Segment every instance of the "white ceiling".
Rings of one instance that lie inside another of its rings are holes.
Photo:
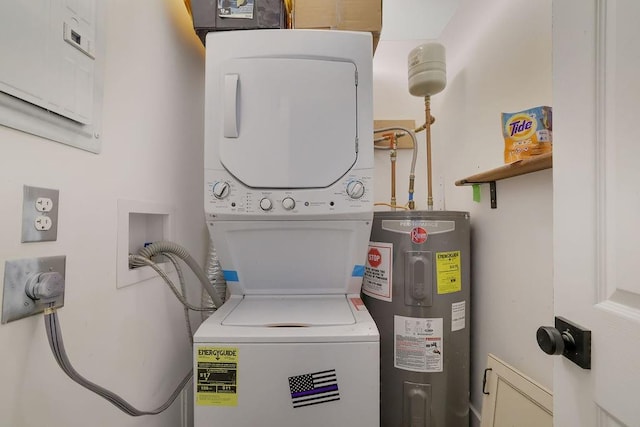
[[[383,0],[383,26],[381,34],[381,40],[385,41],[437,39],[455,12],[461,0]]]

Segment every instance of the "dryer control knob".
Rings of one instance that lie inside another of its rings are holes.
[[[272,209],[272,204],[271,200],[267,198],[264,198],[260,200],[260,208],[264,211],[268,211]]]
[[[217,182],[213,185],[212,190],[212,192],[215,198],[220,200],[223,199],[229,195],[230,189],[230,184],[226,182]]]
[[[291,210],[295,208],[295,201],[294,199],[290,197],[287,197],[282,200],[282,206],[287,210]]]
[[[365,193],[365,189],[364,185],[361,181],[357,180],[353,180],[355,181],[350,181],[347,185],[346,191],[349,197],[353,199],[357,199],[361,198],[364,194]]]

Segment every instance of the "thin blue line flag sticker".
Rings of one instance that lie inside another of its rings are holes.
[[[323,371],[291,377],[288,378],[293,408],[298,408],[340,400],[336,373],[335,369]]]

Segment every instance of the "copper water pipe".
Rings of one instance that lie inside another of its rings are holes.
[[[390,202],[392,209],[396,209],[397,202],[396,197],[396,172],[397,150],[397,142],[395,132],[385,133],[384,132],[383,137],[389,139],[390,156],[391,166],[391,200]]]
[[[427,185],[428,189],[427,194],[428,194],[427,201],[427,210],[432,211],[433,209],[432,175],[431,148],[431,124],[433,123],[431,115],[430,106],[430,97],[428,94],[425,98],[425,118],[426,140],[427,171]]]
[[[414,129],[414,133],[416,133],[416,134],[426,129],[426,123],[423,124],[419,126],[420,127]],[[431,119],[430,124],[433,124],[435,121],[435,117],[433,116],[431,116]]]

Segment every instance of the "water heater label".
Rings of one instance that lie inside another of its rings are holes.
[[[443,372],[443,318],[417,318],[396,316],[394,318],[394,366],[399,369],[417,372]]]
[[[204,346],[198,347],[197,360],[197,373],[196,404],[206,406],[237,406],[238,402],[237,397],[238,347],[216,347]]]
[[[381,242],[370,242],[367,257],[362,285],[363,292],[370,297],[389,302],[392,302],[392,285],[393,244]]]
[[[446,294],[462,291],[461,274],[461,251],[452,251],[450,252],[440,252],[436,253],[437,285],[437,294]]]
[[[466,301],[460,301],[462,302],[452,303],[451,330],[452,332],[465,329],[466,320]]]

